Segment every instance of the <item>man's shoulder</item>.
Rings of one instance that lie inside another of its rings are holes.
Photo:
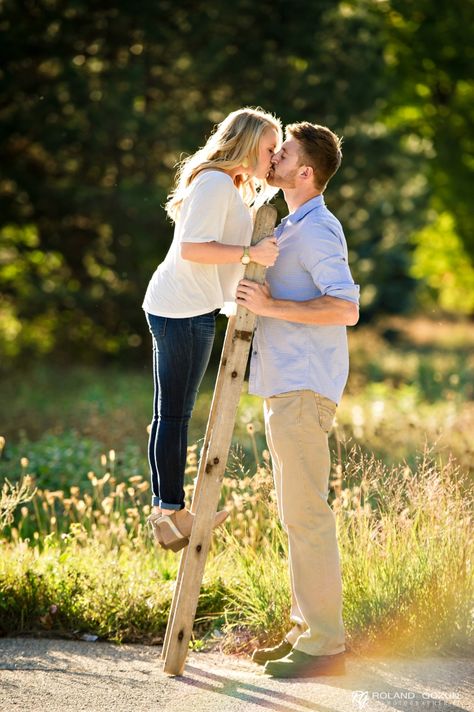
[[[317,210],[313,210],[302,219],[301,232],[303,236],[309,239],[316,233],[319,235],[323,235],[329,239],[340,240],[345,240],[343,228],[341,223],[337,217],[324,205]]]

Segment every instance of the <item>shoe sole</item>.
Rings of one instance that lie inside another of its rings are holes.
[[[171,550],[176,553],[185,547],[189,542],[189,538],[183,538],[168,544],[166,544],[158,539],[158,542],[163,549],[167,550]]]
[[[264,665],[268,662],[271,662],[279,660],[289,654],[293,648],[289,647],[283,651],[279,653],[269,654],[271,655],[266,655],[262,652],[260,656],[258,651],[254,651],[251,658],[253,662],[260,665]]]
[[[337,666],[333,665],[332,667],[328,666],[326,667],[322,666],[314,668],[313,670],[309,669],[296,674],[290,670],[273,671],[265,669],[265,673],[273,677],[284,678],[302,678],[342,676],[346,674],[345,665],[338,664]]]
[[[167,521],[163,521],[156,524],[156,523],[152,525],[155,539],[162,548],[166,550],[170,550],[176,552],[185,547],[189,542],[189,537],[176,537]]]

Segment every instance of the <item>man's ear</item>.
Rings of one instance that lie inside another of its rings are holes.
[[[300,177],[304,178],[306,180],[312,180],[313,178],[314,172],[312,167],[310,166],[302,166],[300,169],[299,173]]]

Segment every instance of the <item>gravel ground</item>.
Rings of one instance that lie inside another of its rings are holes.
[[[159,647],[50,639],[0,638],[0,712],[111,712],[156,712],[237,712],[267,710],[278,712],[356,712],[425,711],[429,710],[474,712],[474,660],[455,658],[362,658],[348,655],[346,676],[287,681],[269,678],[251,661],[214,652],[190,654],[184,675],[178,679],[163,674]]]

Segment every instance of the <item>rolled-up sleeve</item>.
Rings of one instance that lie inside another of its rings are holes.
[[[315,284],[322,295],[335,297],[358,304],[360,290],[359,285],[355,284],[348,264],[347,247],[340,237],[324,226],[319,226],[310,249],[306,249],[301,256],[302,265],[310,273]]]

